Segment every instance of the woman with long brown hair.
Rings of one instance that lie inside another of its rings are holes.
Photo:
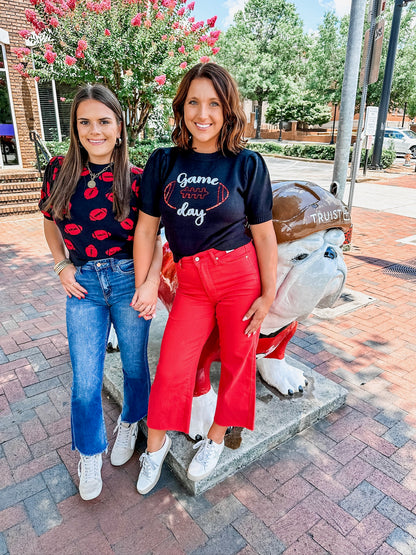
[[[156,305],[161,259],[161,242],[157,239],[145,276],[141,275],[140,297],[146,304],[140,318],[131,305],[135,289],[133,254],[133,236],[138,217],[138,195],[141,179],[141,170],[129,164],[126,130],[121,107],[116,97],[104,86],[97,84],[83,87],[77,92],[72,105],[70,124],[70,145],[66,157],[54,157],[46,168],[39,206],[45,216],[44,225],[45,236],[55,262],[54,268],[67,295],[66,314],[69,347],[73,373],[71,408],[72,447],[81,453],[78,471],[80,479],[79,490],[84,501],[98,497],[102,488],[101,470],[103,453],[108,447],[101,397],[105,354],[110,325],[114,325],[118,338],[124,378],[124,396],[123,407],[117,425],[117,437],[111,453],[111,464],[118,466],[124,464],[133,454],[139,421],[147,414],[150,381],[147,358],[147,345],[150,322]]]
[[[224,446],[224,435],[228,426],[238,426],[253,429],[255,408],[255,354],[260,326],[275,296],[277,257],[277,245],[272,223],[272,195],[269,175],[265,163],[259,154],[244,148],[245,119],[236,86],[230,74],[218,64],[197,64],[184,76],[173,102],[175,125],[172,137],[177,147],[156,150],[150,158],[144,171],[140,196],[140,214],[134,242],[134,256],[136,267],[136,287],[142,284],[150,264],[160,218],[163,222],[176,265],[179,284],[163,337],[159,362],[149,401],[147,450],[141,457],[142,466],[137,485],[138,491],[144,494],[151,490],[159,479],[162,464],[171,444],[167,429],[188,433],[197,365],[202,348],[216,323],[219,327],[221,354],[221,373],[215,418],[206,438],[195,445],[198,450],[188,469],[188,479],[196,481],[205,478],[214,470]],[[138,289],[132,305],[142,311],[143,301]],[[252,240],[247,233],[246,225],[250,226]]]

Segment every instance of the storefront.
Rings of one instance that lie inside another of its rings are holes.
[[[8,44],[8,33],[0,28],[0,154],[0,169],[21,165],[19,154],[18,139],[16,131],[17,127],[14,115],[14,111],[7,64],[5,44]]]

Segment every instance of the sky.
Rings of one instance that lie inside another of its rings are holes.
[[[295,4],[300,16],[304,23],[304,28],[305,32],[315,32],[322,21],[324,13],[331,10],[335,11],[337,16],[342,16],[350,12],[351,0],[289,0]],[[194,15],[197,21],[204,20],[217,14],[216,28],[224,30],[232,23],[235,12],[243,8],[245,0],[195,0],[195,6]]]

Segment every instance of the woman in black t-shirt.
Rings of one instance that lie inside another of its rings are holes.
[[[219,329],[221,354],[221,375],[214,421],[205,439],[194,446],[199,448],[188,469],[188,479],[195,481],[205,478],[214,470],[224,446],[224,434],[228,426],[254,427],[255,397],[255,353],[260,327],[274,299],[276,282],[277,246],[272,220],[272,195],[268,171],[261,156],[244,148],[245,119],[235,83],[227,71],[212,62],[195,66],[184,77],[173,102],[175,125],[172,137],[177,146],[170,149],[159,149],[152,155],[144,171],[140,195],[140,214],[134,241],[134,256],[137,267],[136,288],[145,278],[151,259],[160,218],[163,222],[176,265],[179,285],[163,338],[160,357],[149,401],[147,450],[141,457],[142,466],[137,485],[138,492],[145,494],[158,482],[163,461],[170,447],[171,441],[165,430],[188,432],[197,365],[202,348],[216,323]],[[138,289],[132,304],[140,312],[144,304]],[[249,223],[253,240],[246,234]]]
[[[141,180],[141,170],[130,165],[128,160],[127,137],[121,106],[115,96],[101,84],[81,88],[75,96],[72,106],[70,124],[70,146],[66,156],[53,158],[47,166],[39,205],[45,217],[44,226],[45,236],[55,262],[55,270],[67,295],[66,314],[69,347],[73,372],[71,412],[72,447],[81,453],[78,471],[80,479],[79,490],[83,500],[93,499],[100,494],[102,487],[101,471],[102,453],[108,446],[101,399],[105,353],[111,322],[117,334],[123,368],[124,384],[123,408],[117,424],[117,438],[111,453],[111,463],[116,466],[124,464],[133,454],[139,421],[147,414],[150,381],[147,358],[147,345],[150,322],[156,306],[161,260],[161,243],[158,239],[138,292],[146,307],[139,318],[131,303],[135,291],[134,268],[132,256],[134,231],[138,217],[138,193]]]

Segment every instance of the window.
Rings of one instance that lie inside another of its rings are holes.
[[[0,141],[1,161],[0,166],[9,166],[18,164],[18,155],[16,143],[16,139],[9,93],[7,69],[3,44],[0,44]]]

